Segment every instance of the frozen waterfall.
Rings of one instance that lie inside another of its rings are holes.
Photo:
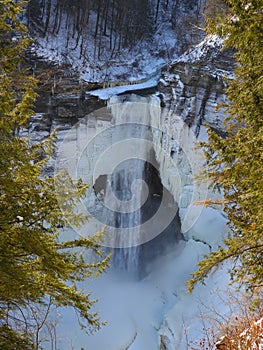
[[[103,203],[103,207],[101,211],[101,219],[106,225],[105,234],[110,240],[110,245],[113,250],[112,264],[117,268],[144,275],[150,269],[149,265],[161,254],[174,245],[181,237],[177,203],[167,189],[163,187],[159,172],[159,165],[156,159],[153,140],[154,134],[151,126],[152,108],[151,104],[153,100],[149,98],[141,98],[135,94],[123,97],[114,97],[109,100],[108,107],[112,115],[107,162],[109,169],[103,166],[95,182],[95,192]]]
[[[203,163],[202,155],[195,148],[195,135],[178,117],[168,110],[162,109],[157,96],[141,97],[134,95],[125,95],[111,98],[107,107],[83,118],[65,137],[59,151],[57,169],[66,169],[73,178],[81,177],[83,181],[91,184],[87,196],[78,209],[93,217],[82,227],[78,228],[71,224],[77,235],[91,235],[104,227],[104,248],[113,252],[112,262],[113,268],[105,274],[83,286],[88,291],[92,290],[99,301],[96,307],[102,319],[109,323],[93,336],[87,336],[78,329],[76,317],[65,310],[65,319],[59,327],[57,344],[61,348],[79,348],[97,350],[117,350],[121,349],[138,350],[160,350],[164,342],[167,349],[186,350],[185,328],[188,332],[187,339],[197,339],[200,322],[198,315],[200,308],[197,299],[213,304],[213,288],[223,287],[225,283],[225,272],[220,271],[209,279],[206,287],[200,285],[191,296],[186,295],[185,283],[196,268],[196,264],[202,255],[209,252],[209,247],[215,247],[225,234],[225,220],[218,210],[203,207],[197,203],[207,196],[207,186],[198,184],[194,178]],[[133,278],[133,272],[139,272],[140,278]]]
[[[105,189],[104,206],[102,215],[106,224],[106,234],[114,235],[113,248],[114,246],[112,263],[115,267],[135,272],[139,270],[139,257],[142,216],[141,208],[147,197],[147,190],[145,168],[145,163],[150,159],[150,148],[143,142],[149,138],[148,115],[147,105],[143,104],[144,109],[139,109],[135,108],[132,102],[121,103],[112,99],[108,106],[112,114],[112,123],[114,127],[112,131],[111,144],[112,148],[118,147],[111,156],[113,171],[110,175],[107,171],[107,183]],[[140,124],[136,124],[136,118],[139,118]]]
[[[133,94],[113,97],[108,101],[108,106],[89,115],[77,124],[66,137],[60,150],[59,161],[59,168],[66,166],[71,176],[80,178],[91,185],[87,196],[79,209],[93,216],[83,228],[75,228],[79,234],[85,235],[89,232],[96,232],[104,226],[103,245],[113,251],[112,265],[120,269],[144,274],[151,270],[150,266],[154,260],[169,250],[182,238],[182,233],[188,232],[200,214],[202,207],[195,204],[205,198],[207,190],[205,185],[196,184],[193,178],[197,173],[203,161],[202,157],[194,148],[195,136],[179,117],[160,107],[160,102],[157,96],[142,97]]]

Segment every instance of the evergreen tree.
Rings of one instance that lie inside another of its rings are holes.
[[[39,349],[39,341],[35,339],[36,332],[29,327],[29,318],[24,316],[29,313],[33,304],[41,306],[50,303],[57,306],[69,306],[74,308],[83,324],[90,329],[98,329],[101,324],[97,315],[90,310],[94,302],[89,295],[78,289],[77,283],[83,281],[88,277],[100,273],[106,268],[108,259],[97,258],[95,263],[88,261],[80,251],[86,248],[101,256],[96,237],[87,239],[81,238],[70,241],[62,237],[57,228],[67,225],[67,215],[73,216],[74,222],[80,225],[87,219],[83,216],[71,214],[79,199],[86,194],[86,186],[78,182],[75,186],[65,173],[53,178],[43,176],[43,170],[47,161],[52,154],[52,139],[48,139],[41,143],[32,145],[29,140],[19,137],[19,130],[24,126],[32,113],[31,109],[36,97],[34,90],[36,82],[22,67],[22,56],[29,43],[25,27],[19,19],[24,10],[25,2],[17,0],[0,0],[0,155],[0,269],[1,273],[0,292],[0,349]],[[57,202],[54,182],[64,190],[63,214]]]
[[[236,66],[234,79],[228,81],[227,95],[229,101],[225,107],[227,115],[225,122],[228,137],[224,138],[209,129],[209,142],[204,145],[208,161],[208,174],[214,186],[220,188],[224,194],[225,209],[231,230],[223,245],[218,247],[218,250],[210,253],[199,264],[199,270],[193,274],[193,278],[188,284],[191,291],[196,282],[204,281],[205,277],[222,262],[231,259],[233,263],[233,268],[230,272],[233,280],[253,290],[259,290],[263,285],[263,190],[262,186],[263,172],[263,39],[263,0],[224,0],[227,9],[223,16],[217,10],[215,18],[208,17],[208,30],[221,36],[225,39],[225,46],[235,49]]]

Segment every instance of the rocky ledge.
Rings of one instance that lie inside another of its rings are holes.
[[[59,65],[51,62],[48,62],[43,58],[35,56],[28,51],[26,58],[26,65],[38,81],[38,90],[37,88],[38,97],[35,104],[35,113],[29,122],[29,128],[30,134],[35,131],[39,140],[45,137],[55,128],[62,129],[68,129],[86,115],[97,109],[105,106],[105,102],[100,100],[96,97],[86,94],[86,92],[97,89],[102,88],[102,83],[85,83],[81,78],[79,72],[75,70],[69,65],[63,64]]]

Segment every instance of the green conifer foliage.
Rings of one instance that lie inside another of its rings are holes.
[[[32,145],[29,140],[19,137],[19,131],[29,119],[36,96],[34,90],[37,82],[21,68],[22,55],[29,42],[26,29],[19,19],[24,10],[25,2],[17,0],[0,0],[0,156],[0,270],[1,274],[0,291],[0,349],[39,349],[39,342],[34,338],[35,334],[24,315],[28,313],[32,304],[46,305],[48,299],[55,306],[69,306],[74,308],[84,326],[91,330],[99,328],[101,324],[97,314],[90,311],[94,302],[89,295],[78,289],[77,283],[83,281],[88,277],[101,273],[107,266],[108,258],[102,259],[96,237],[87,239],[81,238],[70,241],[64,239],[56,228],[67,225],[67,214],[79,225],[86,220],[85,216],[72,214],[72,209],[77,205],[79,198],[85,195],[87,187],[79,182],[74,186],[66,174],[61,174],[56,179],[43,176],[43,169],[53,150],[52,137],[41,143]],[[64,197],[64,215],[56,202],[55,181],[57,186],[71,184]],[[87,261],[81,250],[93,251],[94,256],[99,255],[95,262]]]
[[[225,211],[228,218],[231,231],[223,246],[218,246],[218,250],[207,255],[199,264],[199,270],[193,274],[193,279],[188,282],[190,291],[196,282],[203,282],[205,277],[222,262],[229,259],[233,260],[233,268],[230,272],[234,281],[253,289],[260,289],[263,285],[263,188],[262,184],[263,176],[263,0],[223,0],[227,6],[227,10],[222,17],[217,13],[216,18],[208,18],[208,31],[216,33],[225,39],[225,46],[235,49],[236,66],[234,79],[228,81],[228,87],[226,91],[229,102],[225,105],[227,116],[224,124],[229,135],[224,139],[209,129],[209,143],[204,145],[208,161],[208,174],[212,183],[223,191],[225,199]]]

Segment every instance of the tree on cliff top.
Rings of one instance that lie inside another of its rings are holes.
[[[39,349],[39,329],[32,329],[29,317],[36,319],[36,310],[49,304],[74,308],[83,325],[91,329],[99,328],[101,324],[96,313],[90,311],[95,301],[77,287],[77,283],[92,275],[96,275],[106,268],[108,259],[98,258],[98,262],[88,262],[80,252],[81,248],[89,249],[100,256],[101,254],[95,239],[87,239],[81,238],[70,241],[60,235],[57,228],[67,224],[67,214],[73,216],[75,224],[80,224],[87,219],[83,216],[72,214],[72,209],[77,205],[78,201],[86,192],[86,186],[79,183],[74,186],[66,173],[56,179],[43,177],[43,169],[52,152],[52,140],[49,139],[41,143],[33,145],[28,140],[18,137],[19,129],[24,126],[32,113],[31,109],[36,96],[34,89],[37,83],[21,67],[21,57],[28,44],[26,29],[19,19],[24,10],[25,2],[12,0],[0,0],[0,155],[0,269],[1,273],[0,292],[0,349]],[[65,189],[64,204],[64,213],[62,213],[57,202],[55,188],[55,181]]]
[[[208,273],[217,268],[220,263],[230,259],[233,263],[233,268],[230,272],[233,281],[245,286],[249,289],[260,290],[263,285],[263,190],[262,186],[263,172],[263,38],[263,0],[224,0],[226,13],[220,15],[218,8],[211,12],[215,15],[208,17],[208,31],[217,34],[225,39],[225,47],[230,47],[235,49],[236,66],[234,79],[228,82],[227,94],[229,102],[225,107],[227,115],[225,122],[228,137],[224,138],[209,129],[209,142],[202,145],[205,149],[208,161],[207,171],[213,185],[223,191],[225,200],[225,211],[227,215],[231,231],[223,246],[218,246],[218,250],[206,255],[204,260],[199,262],[199,270],[193,274],[193,278],[187,283],[191,291],[196,282],[203,282]]]

